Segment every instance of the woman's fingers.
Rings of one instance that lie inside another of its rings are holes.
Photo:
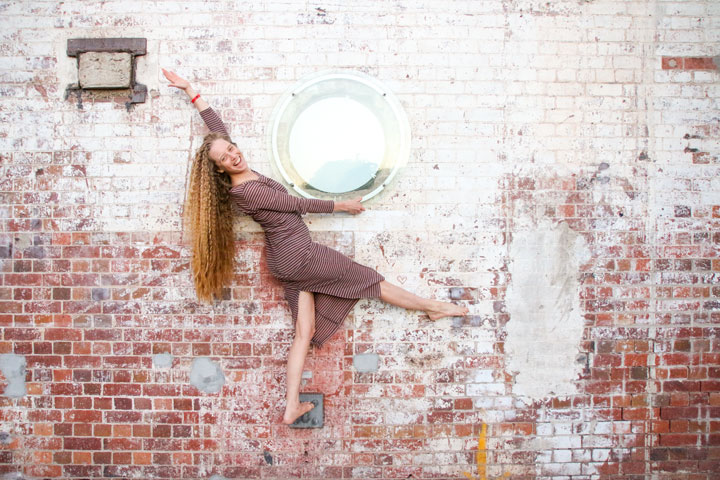
[[[189,84],[188,82],[178,75],[171,71],[163,69],[161,69],[164,75],[170,82],[170,86],[182,89],[186,88]]]
[[[362,197],[361,197],[348,201],[348,213],[354,214],[358,214],[364,211],[365,209],[361,203],[361,201]]]

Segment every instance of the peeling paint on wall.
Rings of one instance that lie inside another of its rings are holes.
[[[510,263],[509,268],[511,279],[507,292],[507,302],[510,319],[507,325],[508,335],[505,346],[509,371],[516,373],[513,389],[515,394],[535,400],[553,395],[558,396],[574,394],[576,390],[573,382],[582,367],[577,361],[578,349],[582,336],[583,320],[580,309],[578,272],[581,264],[587,261],[590,255],[584,239],[563,222],[556,226],[544,224],[533,230],[514,233],[510,248]]]

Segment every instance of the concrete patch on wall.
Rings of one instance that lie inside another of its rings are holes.
[[[580,308],[578,272],[581,264],[588,260],[590,254],[584,239],[564,223],[554,226],[546,223],[533,230],[514,233],[510,248],[510,260],[509,270],[511,278],[507,291],[506,301],[510,319],[507,325],[508,336],[505,345],[508,369],[516,374],[513,392],[520,396],[536,400],[551,396],[561,396],[576,393],[574,382],[582,366],[577,362],[578,350],[583,330],[583,319]]]
[[[15,398],[21,397],[27,394],[25,383],[26,365],[26,359],[22,356],[14,354],[4,354],[0,356],[0,368],[8,383],[3,394],[8,397]]]
[[[153,366],[156,368],[170,368],[172,365],[174,357],[173,355],[166,353],[159,354],[153,355]]]
[[[357,354],[353,356],[353,365],[358,372],[377,372],[379,365],[379,358],[378,354],[374,353],[368,353],[364,354]]]
[[[192,368],[190,374],[190,383],[200,390],[206,393],[218,393],[222,388],[225,383],[225,377],[221,369],[218,364],[205,357],[201,357],[194,360],[192,364]]]

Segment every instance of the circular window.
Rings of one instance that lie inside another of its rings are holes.
[[[269,141],[272,158],[282,177],[292,188],[305,197],[317,198],[360,197],[365,201],[381,191],[393,178],[401,166],[406,163],[409,153],[410,134],[407,118],[398,100],[377,80],[359,72],[340,72],[332,71],[312,75],[303,79],[281,98],[272,115],[269,131]]]

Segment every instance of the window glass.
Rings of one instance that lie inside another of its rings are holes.
[[[276,166],[287,183],[303,196],[318,198],[342,198],[362,196],[364,201],[376,194],[388,185],[400,167],[406,163],[409,152],[409,129],[406,116],[399,102],[378,80],[357,72],[323,72],[303,79],[281,98],[273,113],[269,132],[271,153]]]

